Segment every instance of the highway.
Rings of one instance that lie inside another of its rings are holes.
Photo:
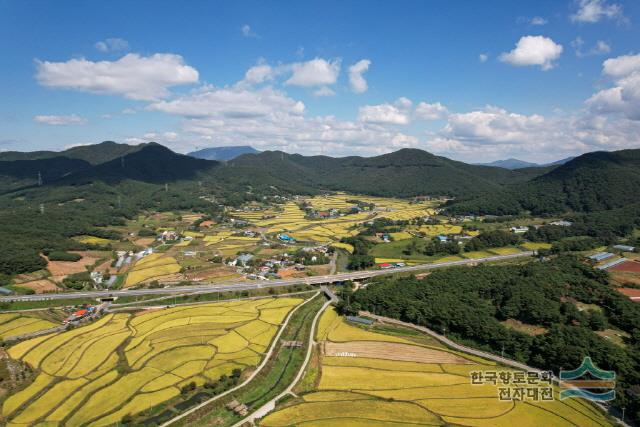
[[[507,260],[521,257],[532,256],[533,252],[530,251],[507,255],[499,255],[483,258],[462,260],[385,269],[344,273],[322,276],[316,276],[292,279],[249,282],[242,282],[218,284],[203,284],[183,286],[170,286],[162,288],[122,290],[108,290],[28,295],[0,297],[0,301],[34,301],[79,298],[101,298],[191,293],[213,293],[220,292],[250,290],[262,288],[272,288],[289,286],[299,284],[318,285],[353,280],[357,280],[392,274],[421,271],[448,267]]]

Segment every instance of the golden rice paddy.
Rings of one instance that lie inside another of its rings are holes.
[[[172,257],[163,254],[153,253],[139,260],[136,263],[128,274],[125,282],[125,286],[130,286],[156,278],[180,272],[181,268],[176,259]]]
[[[571,399],[540,402],[499,400],[497,385],[471,385],[469,371],[502,371],[491,362],[439,347],[432,347],[391,335],[373,332],[347,323],[332,309],[322,315],[318,325],[317,338],[320,342],[320,377],[314,390],[306,392],[261,420],[260,426],[277,427],[295,425],[321,427],[338,425],[343,426],[396,426],[412,424],[430,425],[493,426],[607,426],[611,425],[600,411],[585,401]]]
[[[10,337],[20,336],[59,326],[58,324],[52,322],[33,315],[14,313],[5,313],[0,315],[0,341]]]
[[[200,385],[209,380],[216,381],[236,368],[245,369],[258,365],[282,322],[291,309],[302,301],[298,298],[264,298],[255,300],[176,307],[133,315],[123,313],[109,314],[86,326],[24,341],[10,348],[7,353],[13,358],[29,364],[38,374],[33,382],[25,388],[7,397],[2,404],[2,417],[11,425],[25,426],[50,423],[56,425],[78,426],[82,425],[103,426],[118,423],[124,415],[138,413],[170,400],[179,395],[181,386],[193,381]]]

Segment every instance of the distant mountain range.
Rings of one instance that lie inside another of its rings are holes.
[[[512,170],[533,167],[544,167],[560,165],[564,164],[576,157],[568,157],[551,163],[543,164],[534,163],[521,160],[513,158],[502,160],[498,160],[488,163],[483,163],[478,165],[499,167]]]
[[[202,159],[211,160],[226,161],[231,160],[243,154],[253,154],[261,152],[250,146],[225,146],[221,147],[215,147],[207,148],[188,153],[187,155]]]
[[[305,156],[275,151],[242,154],[229,161],[206,160],[178,154],[159,144],[151,143],[134,146],[105,142],[100,144],[78,147],[60,152],[4,153],[0,154],[0,193],[11,193],[21,189],[37,189],[40,179],[45,190],[49,185],[74,186],[99,182],[114,186],[126,183],[162,184],[180,181],[190,189],[193,183],[226,194],[251,193],[259,189],[300,194],[328,190],[385,196],[408,197],[420,195],[442,195],[456,197],[450,208],[454,212],[510,214],[526,211],[541,213],[576,211],[586,212],[613,209],[640,201],[640,150],[588,153],[558,165],[513,169],[463,163],[416,149],[405,149],[374,157],[352,157]]]

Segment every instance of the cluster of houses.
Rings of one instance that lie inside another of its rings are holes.
[[[283,268],[292,268],[298,271],[303,271],[306,269],[305,265],[294,261],[294,256],[288,253],[281,254],[279,258],[272,258],[256,263],[254,254],[246,253],[237,256],[236,258],[227,262],[228,266],[237,267],[238,272],[244,274],[248,279],[255,280],[261,280],[276,279],[280,278],[278,271]],[[330,250],[325,246],[317,246],[313,247],[305,247],[300,250],[310,253],[315,253],[324,255]],[[309,258],[313,262],[317,259],[315,255]]]

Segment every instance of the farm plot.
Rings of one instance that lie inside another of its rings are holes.
[[[40,294],[50,292],[54,292],[60,289],[55,283],[47,279],[40,279],[38,280],[30,281],[17,284],[17,286],[24,288],[33,290],[36,294]]]
[[[501,371],[494,363],[438,347],[432,347],[388,334],[381,334],[348,324],[331,309],[324,313],[319,322],[317,338],[320,342],[320,377],[313,391],[308,391],[261,420],[260,426],[275,427],[298,425],[320,427],[337,425],[354,426],[380,426],[418,424],[422,425],[509,426],[513,425],[530,426],[609,426],[609,422],[596,408],[583,401],[577,400],[536,402],[499,400],[498,395],[499,385],[471,385],[469,371]]]
[[[9,337],[13,337],[27,334],[55,327],[59,325],[48,320],[46,320],[36,316],[26,315],[15,313],[8,313],[4,314],[0,314],[0,340],[3,340]]]
[[[161,254],[151,254],[139,260],[129,272],[125,281],[125,286],[131,286],[152,279],[180,272],[181,268],[175,258]]]
[[[29,364],[38,374],[34,382],[22,390],[9,396],[2,404],[2,416],[11,425],[57,424],[72,426],[88,425],[99,426],[117,424],[125,415],[138,413],[177,397],[182,387],[192,382],[201,385],[208,381],[217,381],[223,375],[230,375],[234,369],[254,368],[260,361],[282,322],[291,309],[302,301],[297,298],[264,298],[255,300],[176,307],[133,315],[124,313],[110,314],[86,326],[63,332],[20,342],[8,350],[9,356]]]
[[[266,229],[266,233],[280,233],[285,232],[298,241],[318,243],[334,243],[343,238],[356,235],[362,228],[364,223],[374,218],[388,218],[394,220],[406,220],[433,214],[431,206],[427,204],[415,204],[405,200],[353,195],[339,193],[331,195],[318,196],[304,199],[315,211],[328,211],[332,209],[336,209],[344,211],[353,207],[357,204],[348,200],[357,200],[375,205],[374,210],[322,219],[311,219],[305,218],[306,212],[293,202],[285,203],[280,210],[268,209],[260,211],[235,211],[232,215],[250,222],[259,227]],[[407,238],[407,234],[400,234],[398,238]]]

